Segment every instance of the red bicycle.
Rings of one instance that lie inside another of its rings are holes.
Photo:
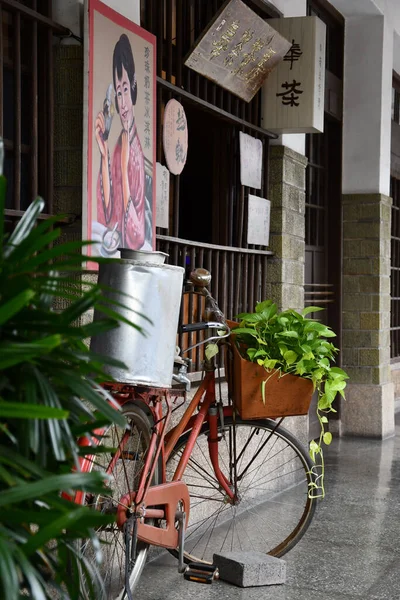
[[[257,550],[279,557],[292,548],[300,539],[310,524],[315,511],[316,501],[308,496],[309,484],[314,481],[311,461],[306,450],[296,437],[282,427],[282,420],[271,419],[244,421],[237,415],[230,399],[224,402],[216,387],[219,355],[204,361],[204,376],[197,391],[178,421],[170,428],[172,414],[186,401],[186,390],[182,387],[167,389],[140,388],[122,383],[112,383],[105,386],[119,403],[128,423],[125,430],[114,425],[97,433],[96,441],[81,439],[81,445],[88,446],[88,455],[82,459],[82,470],[102,469],[109,474],[108,493],[94,496],[80,492],[76,494],[75,501],[103,512],[116,515],[116,523],[97,532],[103,543],[102,575],[105,587],[99,596],[108,600],[131,600],[133,591],[143,569],[150,544],[167,549],[179,559],[179,571],[184,571],[186,561],[212,565],[214,553],[226,550]],[[230,331],[220,310],[204,284],[210,280],[198,269],[193,278],[192,293],[205,296],[205,321],[181,326],[181,332],[206,331],[205,339],[196,345],[215,340],[229,352]],[[87,559],[94,558],[98,549],[91,540],[84,540],[82,549]],[[185,359],[179,359],[180,373],[174,377],[182,383],[187,382]],[[90,443],[102,444],[110,450],[100,454],[90,455]],[[86,579],[85,587],[97,584]],[[216,329],[220,335],[211,335]]]

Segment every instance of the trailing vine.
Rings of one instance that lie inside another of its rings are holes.
[[[313,498],[323,498],[325,494],[324,480],[325,470],[323,451],[323,445],[330,445],[333,435],[327,430],[329,413],[337,412],[332,405],[338,393],[345,399],[344,391],[348,376],[343,370],[334,365],[338,350],[329,339],[337,337],[329,326],[306,316],[324,309],[312,306],[304,309],[300,313],[292,309],[278,313],[277,305],[270,300],[257,303],[254,313],[243,313],[235,317],[240,320],[239,327],[234,330],[236,342],[243,357],[264,367],[271,377],[273,369],[280,371],[281,375],[288,374],[297,375],[311,380],[318,394],[317,415],[320,426],[319,438],[310,442],[309,452],[314,465],[312,470],[315,476],[315,482],[310,483],[309,496]],[[262,396],[265,404],[265,388],[268,384],[268,376],[262,384]]]

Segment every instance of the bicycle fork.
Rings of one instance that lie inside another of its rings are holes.
[[[219,464],[219,460],[218,447],[221,437],[218,432],[218,408],[216,404],[214,404],[209,407],[208,413],[209,419],[209,436],[208,440],[210,459],[217,479],[221,487],[226,493],[228,498],[232,504],[237,500],[235,492],[232,488],[232,483],[227,478],[221,470]]]

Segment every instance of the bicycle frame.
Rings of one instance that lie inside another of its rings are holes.
[[[128,517],[126,507],[135,505],[138,518],[138,539],[164,548],[176,548],[178,540],[178,532],[175,527],[175,516],[178,504],[181,502],[188,521],[190,509],[190,499],[186,484],[181,481],[198,436],[205,421],[208,420],[210,432],[208,443],[211,462],[217,479],[229,499],[234,500],[234,493],[228,480],[220,469],[218,455],[218,415],[216,410],[210,410],[215,404],[215,369],[208,371],[178,424],[166,434],[172,411],[172,396],[179,397],[183,394],[167,389],[140,389],[121,384],[107,384],[106,388],[113,391],[114,399],[122,406],[128,402],[143,402],[152,410],[155,425],[153,430],[144,466],[137,489],[120,498],[117,513],[117,522],[120,528],[124,527]],[[165,466],[180,436],[190,430],[189,438],[184,451],[171,481],[167,483]],[[106,471],[111,473],[116,463],[124,452],[125,446],[129,438],[129,433],[125,433],[119,442],[117,451]],[[160,457],[162,464],[162,484],[150,486]],[[81,459],[81,471],[90,470],[94,456],[87,455]],[[165,519],[166,528],[155,527],[144,522],[150,519]],[[74,502],[83,503],[85,496],[85,492],[77,492]],[[82,446],[90,446],[93,441],[83,437],[78,443]],[[107,429],[95,431],[98,441]],[[224,414],[227,416],[233,413],[230,407],[224,407]],[[163,416],[162,401],[166,402],[167,412]]]

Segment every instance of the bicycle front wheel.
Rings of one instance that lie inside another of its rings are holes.
[[[120,498],[126,494],[136,490],[144,467],[147,452],[149,447],[153,422],[141,407],[132,403],[122,406],[122,412],[127,421],[127,430],[111,425],[104,433],[99,444],[111,449],[116,449],[97,454],[91,464],[91,470],[102,470],[109,474],[110,480],[107,484],[108,492],[95,496],[86,495],[83,502],[93,509],[108,514],[116,514]],[[115,523],[96,531],[101,543],[102,561],[99,568],[102,581],[90,580],[89,574],[81,573],[82,588],[81,593],[84,600],[88,598],[87,589],[98,589],[97,598],[104,600],[124,600],[128,597],[126,591],[126,572],[125,539],[124,534]],[[136,558],[128,567],[128,577],[130,592],[134,590],[146,561],[148,545],[138,541]],[[82,542],[81,551],[86,565],[94,564],[99,549],[97,544],[93,544],[91,538]],[[157,464],[153,480],[154,485],[160,482],[160,465]],[[118,451],[118,460],[114,459]]]
[[[269,420],[242,421],[239,417],[226,417],[225,422],[225,431],[219,431],[221,438],[218,445],[220,467],[236,492],[237,500],[232,504],[217,480],[210,459],[208,445],[209,430],[206,422],[197,439],[183,477],[189,489],[191,501],[190,516],[186,534],[185,549],[185,561],[212,563],[214,553],[233,551],[257,551],[280,557],[292,548],[300,539],[310,524],[316,508],[316,501],[308,497],[309,484],[314,480],[311,461],[305,449],[293,435],[282,427],[276,428],[276,422]],[[178,441],[167,464],[168,480],[175,470],[191,433],[187,431]]]

